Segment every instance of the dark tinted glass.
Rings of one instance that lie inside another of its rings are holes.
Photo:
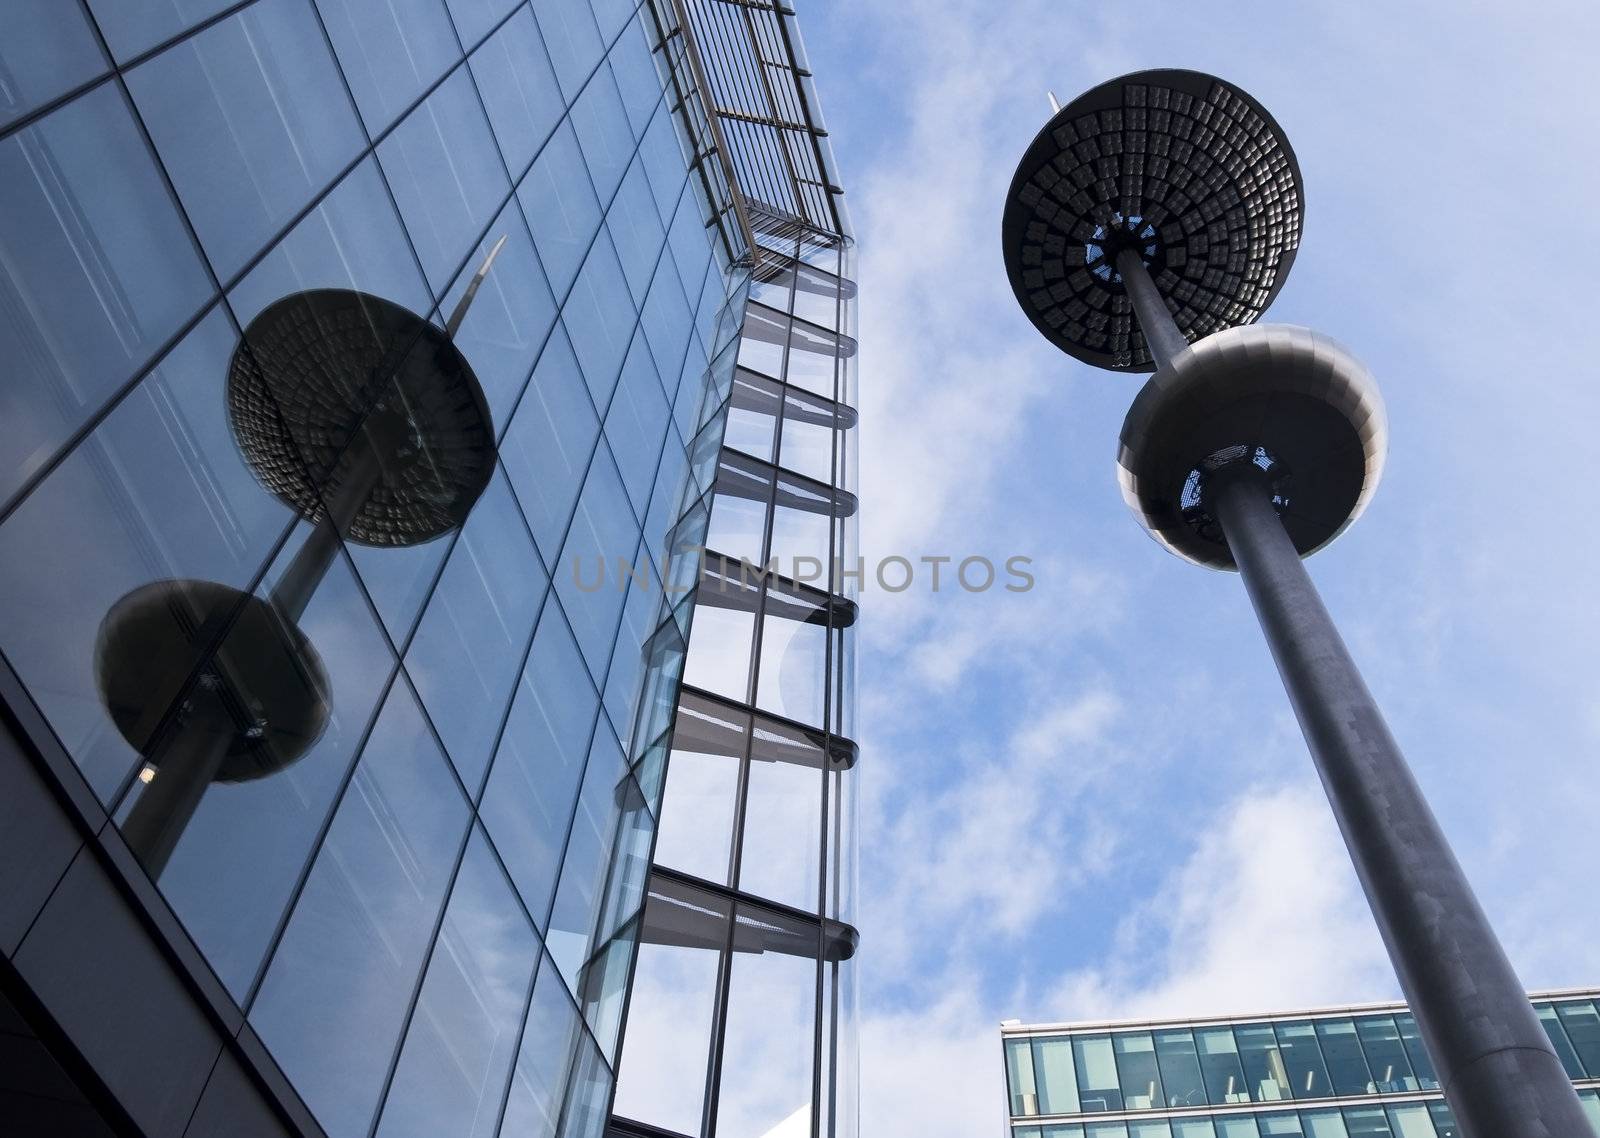
[[[1391,1016],[1362,1017],[1355,1021],[1358,1035],[1377,1089],[1382,1093],[1417,1089],[1418,1085],[1397,1028]]]
[[[1166,1105],[1175,1107],[1204,1105],[1207,1100],[1195,1042],[1189,1030],[1171,1030],[1155,1032],[1155,1045],[1166,1096]]]
[[[1334,1093],[1341,1095],[1354,1095],[1368,1093],[1374,1091],[1373,1076],[1369,1069],[1353,1023],[1348,1020],[1323,1020],[1316,1023],[1317,1034],[1333,1086]]]

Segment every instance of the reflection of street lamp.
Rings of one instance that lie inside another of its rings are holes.
[[[405,546],[431,540],[460,525],[488,483],[496,459],[491,417],[474,373],[451,339],[499,249],[498,243],[482,264],[444,330],[387,300],[348,290],[316,290],[292,294],[267,307],[251,324],[228,369],[230,423],[243,456],[263,485],[316,526],[265,599],[222,584],[197,580],[162,580],[138,587],[117,601],[100,625],[95,664],[102,700],[123,738],[144,757],[142,790],[120,829],[152,878],[160,875],[209,784],[262,778],[293,763],[320,738],[329,714],[328,676],[297,622],[336,556],[341,537],[368,545]]]
[[[1021,307],[1049,340],[1078,359],[1115,371],[1155,371],[1128,413],[1121,435],[1119,473],[1125,498],[1154,538],[1187,561],[1241,572],[1385,942],[1456,1117],[1468,1138],[1569,1138],[1590,1132],[1581,1105],[1524,992],[1304,568],[1301,558],[1328,543],[1362,511],[1377,485],[1386,447],[1385,413],[1373,379],[1355,358],[1328,338],[1300,327],[1252,326],[1281,286],[1298,246],[1303,202],[1298,168],[1281,130],[1256,102],[1227,83],[1193,72],[1151,70],[1102,84],[1057,113],[1028,148],[1011,186],[1002,229],[1008,274]]]

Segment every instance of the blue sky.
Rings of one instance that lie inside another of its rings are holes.
[[[1295,267],[1267,319],[1316,327],[1349,345],[1379,378],[1392,423],[1390,463],[1368,514],[1310,566],[1526,983],[1547,986],[1600,983],[1600,912],[1588,897],[1600,823],[1597,533],[1588,513],[1600,407],[1593,356],[1600,339],[1585,263],[1600,244],[1592,47],[1600,40],[1600,10],[1583,4],[1186,2],[1139,3],[811,0],[798,8],[861,243],[862,546],[866,555],[1032,556],[1038,585],[1025,594],[865,590],[862,642],[862,1132],[877,1138],[999,1136],[1003,1122],[997,1021],[1254,1010],[1391,997],[1397,990],[1237,578],[1181,564],[1144,537],[1120,501],[1113,472],[1115,435],[1140,380],[1096,372],[1053,351],[1018,312],[1003,275],[997,230],[1014,161],[1048,116],[1046,88],[1066,99],[1127,70],[1174,65],[1218,73],[1253,93],[1287,130],[1307,183],[1306,235]]]

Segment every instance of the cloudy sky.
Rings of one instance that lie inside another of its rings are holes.
[[[863,594],[862,1133],[877,1138],[999,1138],[1004,1110],[997,1021],[1260,1010],[1391,997],[1398,993],[1238,580],[1185,565],[1159,550],[1126,515],[1113,479],[1114,440],[1138,379],[1096,372],[1053,351],[1018,312],[1004,277],[997,235],[1005,191],[1020,153],[1048,116],[1047,88],[1063,99],[1125,71],[1173,65],[1218,73],[1253,93],[1284,126],[1300,159],[1308,201],[1305,244],[1269,319],[1318,327],[1351,347],[1376,373],[1389,405],[1392,450],[1384,481],[1367,516],[1310,567],[1528,985],[1600,984],[1600,911],[1590,898],[1600,824],[1600,609],[1593,576],[1600,535],[1588,512],[1600,424],[1599,325],[1586,283],[1600,228],[1594,64],[1600,9],[1579,3],[1023,0],[811,0],[798,6],[861,242],[863,547],[868,556],[1031,556],[1038,584],[1031,592],[868,591]]]

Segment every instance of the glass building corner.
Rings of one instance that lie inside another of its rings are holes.
[[[211,0],[179,6],[70,0],[27,7],[0,50],[0,606],[0,1014],[6,1039],[50,1093],[0,1091],[0,1115],[54,1134],[596,1135],[632,1125],[694,1135],[853,1134],[854,592],[843,574],[855,545],[853,263],[792,14],[770,7],[671,0]],[[767,78],[760,115],[719,84],[732,51],[756,52]],[[678,1007],[699,1041],[653,1054],[651,1031]],[[688,1063],[699,1114],[650,1095]],[[784,184],[759,182],[769,148],[795,145]],[[778,1047],[772,1077],[751,1072],[759,1040]]]

